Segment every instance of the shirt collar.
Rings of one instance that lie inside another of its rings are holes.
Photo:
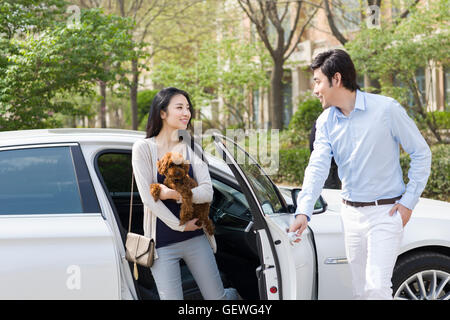
[[[364,93],[357,89],[356,92],[355,109],[358,109],[364,111],[366,108],[364,96]]]
[[[363,111],[366,109],[364,94],[363,92],[357,89],[356,91],[355,108],[356,109]],[[335,106],[334,118],[337,119],[337,117],[345,117],[340,110],[336,107]]]

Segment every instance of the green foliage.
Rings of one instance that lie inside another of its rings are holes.
[[[269,81],[266,72],[266,67],[269,62],[267,55],[263,54],[263,50],[255,44],[247,44],[235,39],[223,39],[219,42],[204,42],[195,54],[195,58],[182,64],[177,61],[163,61],[156,66],[152,74],[153,81],[162,87],[175,86],[188,91],[192,98],[194,107],[198,108],[208,104],[219,96],[223,99],[226,114],[230,114],[239,122],[244,123],[245,115],[249,111],[246,103],[247,94],[253,90],[268,86]]]
[[[281,142],[281,148],[301,147],[305,147],[309,145],[309,137],[313,124],[316,120],[323,110],[319,100],[312,95],[312,93],[307,93],[300,97],[297,111],[294,114],[289,124],[288,130],[284,130],[280,133],[282,137]]]
[[[158,90],[143,90],[138,92],[137,98],[138,112],[138,122],[140,123],[143,121],[147,122],[146,121],[150,111],[150,107],[152,102],[154,98],[158,92]]]
[[[431,145],[432,157],[431,172],[427,184],[423,193],[422,192],[422,197],[447,201],[450,201],[450,145],[437,144],[432,146]],[[407,175],[410,165],[410,157],[407,153],[403,152],[400,157],[400,162],[403,173],[403,178],[406,184],[409,180]]]
[[[429,2],[426,6],[418,5],[410,8],[410,14],[405,18],[392,21],[384,19],[381,29],[363,27],[354,40],[348,42],[346,46],[359,72],[371,75],[372,79],[377,79],[381,86],[381,93],[394,98],[410,111],[420,126],[426,126],[436,137],[438,141],[442,140],[439,133],[436,129],[436,124],[426,111],[428,95],[422,95],[415,78],[415,73],[419,68],[432,67],[434,63],[440,63],[444,65],[450,63],[450,51],[449,32],[450,10],[448,10],[449,0],[437,0]],[[408,99],[412,104],[412,108],[408,107]]]
[[[64,19],[63,14],[68,4],[65,0],[48,0],[44,1],[30,0],[2,0],[0,4],[0,35],[3,35],[7,39],[11,39],[14,37],[19,37],[31,30],[36,33],[46,29],[60,22]]]
[[[323,110],[320,101],[316,98],[310,98],[299,104],[298,108],[294,115],[293,115],[291,120],[289,124],[289,129],[296,131],[301,130],[309,132],[312,128],[313,124],[316,120]]]
[[[432,112],[429,112],[429,117],[434,117],[438,129],[450,129],[450,112],[446,111],[436,111]]]
[[[446,201],[450,201],[450,145],[446,144],[438,144],[431,146],[432,156],[431,173],[424,191],[421,196],[427,198]],[[303,182],[304,172],[308,164],[310,153],[309,148],[304,148],[293,147],[289,148],[281,148],[279,156],[279,170],[277,174],[271,177],[275,182],[281,184],[290,184],[300,186]],[[408,172],[410,165],[410,156],[403,151],[400,156],[400,164],[402,169],[405,185],[409,181],[408,176]],[[280,145],[284,144],[282,136],[280,136]]]
[[[108,82],[110,85],[123,79],[125,71],[120,65],[125,61],[129,61],[135,53],[130,31],[133,26],[130,20],[115,16],[103,14],[101,10],[81,10],[80,24],[69,28],[63,15],[54,14],[50,16],[42,15],[41,19],[49,19],[53,22],[40,21],[36,23],[41,29],[37,35],[29,31],[26,36],[0,40],[0,107],[0,130],[11,130],[35,128],[55,127],[61,124],[59,115],[89,115],[91,110],[84,108],[75,108],[74,99],[65,99],[70,93],[83,96],[93,93],[93,89],[98,81]],[[46,5],[36,1],[25,1],[36,5],[30,5],[29,10]],[[25,16],[24,21],[14,21],[19,26],[35,21]],[[11,9],[10,3],[0,3],[0,13],[5,8]],[[21,17],[22,8],[13,6],[18,16]],[[28,30],[37,29],[28,26]],[[39,14],[34,11],[29,14]]]
[[[309,148],[291,148],[287,149],[280,149],[279,158],[279,169],[277,174],[271,177],[277,183],[293,184],[299,186],[302,184],[304,176],[304,172],[307,166],[309,159],[310,153]]]

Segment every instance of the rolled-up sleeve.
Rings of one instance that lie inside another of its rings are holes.
[[[395,100],[389,108],[389,116],[391,123],[391,131],[395,139],[400,143],[402,147],[410,156],[411,160],[408,175],[409,181],[406,187],[406,191],[398,202],[409,209],[413,210],[417,203],[426,185],[431,169],[431,152],[429,147],[412,119],[407,114],[405,109]]]
[[[314,149],[310,157],[308,165],[306,169],[302,186],[302,190],[297,197],[297,207],[294,215],[301,214],[305,214],[308,218],[309,221],[313,212],[315,203],[319,197],[329,173],[332,155],[332,149],[325,128],[324,117],[319,117],[316,124],[316,132],[314,144]]]

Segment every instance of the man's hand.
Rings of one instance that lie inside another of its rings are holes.
[[[298,214],[289,229],[288,232],[296,232],[296,234],[298,238],[295,242],[299,242],[300,240],[300,238],[299,238],[303,232],[306,228],[308,223],[307,216],[303,214]]]
[[[407,224],[411,216],[412,212],[413,211],[399,203],[396,203],[392,208],[389,213],[390,216],[394,216],[392,215],[397,211],[398,211],[400,215],[403,222],[403,228]]]

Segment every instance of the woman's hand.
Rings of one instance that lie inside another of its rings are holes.
[[[199,218],[195,218],[191,220],[187,222],[186,222],[184,231],[194,231],[202,228],[202,226],[198,226],[195,224],[198,219]]]
[[[179,201],[181,200],[181,196],[180,193],[175,190],[169,188],[163,184],[160,184],[161,190],[160,195],[160,199],[163,200],[173,199],[174,200]]]

